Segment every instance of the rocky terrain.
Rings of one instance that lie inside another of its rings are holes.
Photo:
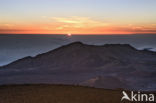
[[[121,88],[133,90],[156,90],[156,53],[151,51],[145,50],[138,50],[127,44],[107,44],[99,46],[94,45],[90,45],[84,44],[80,42],[75,42],[70,44],[69,44],[48,52],[46,53],[40,54],[34,57],[26,57],[16,61],[4,66],[0,67],[0,84],[27,84],[33,83],[33,84],[37,83],[64,84],[76,84],[95,87],[100,88],[105,88],[110,89]]]

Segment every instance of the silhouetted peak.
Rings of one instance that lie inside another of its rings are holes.
[[[86,45],[81,42],[77,41],[78,42],[74,42],[67,45]]]
[[[78,63],[74,61],[79,61],[83,66],[90,65],[89,66],[93,64],[98,64],[98,66],[105,63],[110,63],[110,62],[114,63],[114,60],[123,61],[122,59],[124,58],[129,58],[129,56],[133,56],[138,55],[139,49],[137,53],[135,48],[128,44],[107,44],[99,46],[93,45],[84,44],[81,42],[75,42],[68,44],[55,49],[45,53],[40,54],[34,57],[30,57],[30,56],[20,59],[9,64],[4,67],[6,67],[10,66],[10,68],[12,68],[14,64],[14,68],[25,68],[32,67],[36,66],[36,68],[40,68],[37,66],[39,65],[46,68],[48,66],[56,66],[56,64],[59,64],[60,66],[60,60],[62,64],[63,65],[70,66],[72,62],[75,62],[75,64],[73,67]],[[146,55],[152,55],[150,54],[146,54],[149,52],[145,52]],[[120,58],[118,57],[120,54]],[[153,53],[154,55],[156,54],[154,53]],[[68,60],[65,59],[69,58],[68,59]],[[64,68],[66,67],[61,67]],[[118,59],[115,58],[119,58]],[[96,66],[97,68],[97,65]]]

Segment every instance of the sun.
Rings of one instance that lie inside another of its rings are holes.
[[[72,36],[72,34],[70,33],[67,34],[68,36]]]

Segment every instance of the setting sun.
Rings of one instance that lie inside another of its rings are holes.
[[[72,36],[72,34],[70,33],[67,34],[68,36]]]

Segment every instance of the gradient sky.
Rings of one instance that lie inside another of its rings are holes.
[[[69,33],[76,34],[124,34],[147,33],[152,33],[152,34],[156,33],[156,0],[0,0],[0,34],[6,33],[25,34],[65,34]]]

